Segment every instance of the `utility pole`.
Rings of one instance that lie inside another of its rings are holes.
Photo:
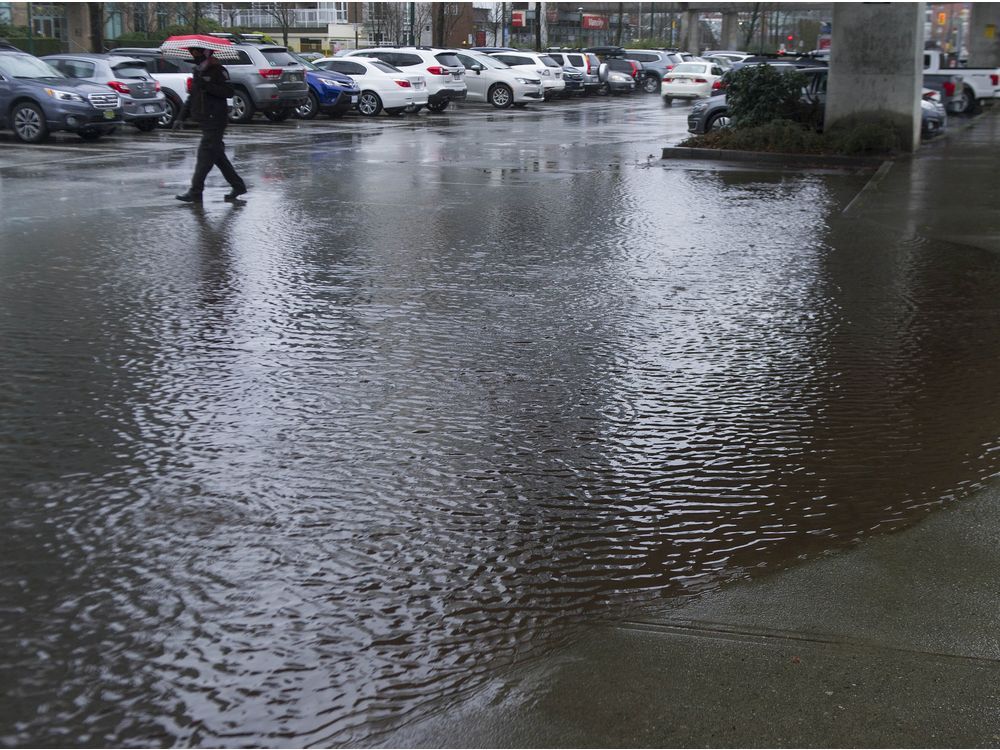
[[[547,4],[544,0],[540,3],[540,7],[539,30],[540,28],[538,49],[541,50],[545,49],[548,43],[547,14]]]
[[[535,46],[537,50],[542,50],[541,41],[542,36],[541,31],[541,24],[542,2],[535,2]]]
[[[34,43],[33,22],[33,3],[29,2],[27,4],[28,30],[28,39],[29,53],[34,54],[35,47]]]
[[[407,41],[408,46],[416,46],[415,12],[415,2],[408,2],[408,19],[409,33]]]

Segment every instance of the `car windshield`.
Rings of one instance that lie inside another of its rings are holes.
[[[498,69],[508,69],[511,67],[503,62],[487,55],[470,55],[471,58],[477,63],[487,68]]]
[[[672,73],[687,73],[704,74],[708,72],[708,65],[701,63],[682,63],[674,67]]]
[[[293,63],[297,63],[305,67],[306,69],[315,71],[321,69],[320,67],[310,62],[293,52],[289,51],[286,54],[290,57]],[[288,63],[282,63],[272,62],[269,57],[268,62],[275,65],[284,64]]]
[[[305,61],[297,58],[294,54],[283,48],[261,48],[260,50],[269,65],[280,67],[292,65],[310,65]]]
[[[57,70],[47,63],[34,57],[26,55],[4,55],[0,60],[0,69],[4,74],[14,78],[59,78],[63,77]]]
[[[557,63],[550,57],[547,55],[540,55],[539,59],[546,67],[560,68],[561,66]]]
[[[462,64],[458,58],[454,53],[446,52],[444,53],[439,53],[434,56],[437,61],[443,66],[463,68]]]
[[[394,75],[403,73],[403,71],[392,65],[379,60],[373,60],[368,63],[378,70]]]
[[[122,78],[139,79],[146,79],[149,77],[147,69],[139,62],[130,62],[117,65],[111,68],[116,77]]]

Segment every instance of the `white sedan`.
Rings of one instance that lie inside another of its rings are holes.
[[[661,85],[661,95],[665,104],[669,105],[674,98],[690,100],[707,98],[720,90],[720,80],[724,71],[716,64],[709,62],[686,62],[677,65],[664,76]]]
[[[359,113],[366,116],[376,116],[384,109],[388,115],[397,115],[408,110],[416,110],[428,104],[428,91],[425,78],[421,75],[407,73],[378,59],[352,56],[323,58],[314,62],[317,67],[338,72],[353,78],[361,89],[357,106]]]

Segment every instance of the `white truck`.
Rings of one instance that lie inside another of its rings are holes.
[[[925,50],[923,54],[923,71],[925,75],[946,74],[956,74],[962,77],[961,105],[959,111],[972,114],[986,99],[1000,98],[1000,68],[970,68],[960,67],[954,58],[939,50]]]

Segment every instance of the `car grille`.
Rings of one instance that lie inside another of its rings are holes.
[[[88,94],[88,99],[93,106],[98,109],[113,109],[120,106],[120,100],[117,94],[111,93],[103,94],[105,93],[95,94]]]

